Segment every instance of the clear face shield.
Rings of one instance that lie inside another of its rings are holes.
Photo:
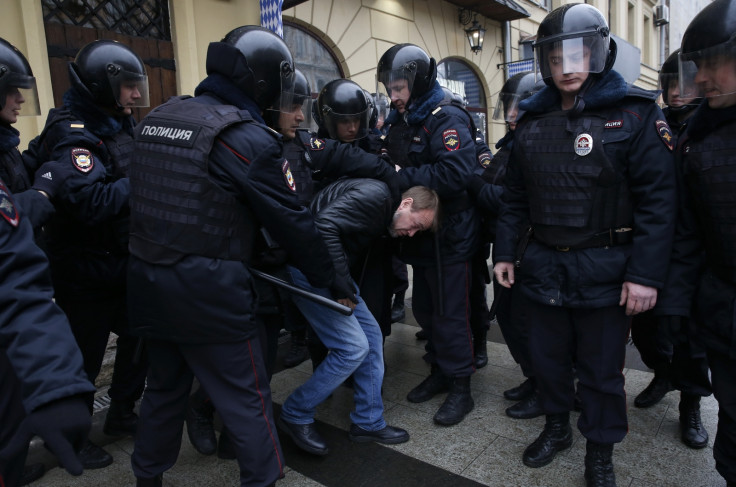
[[[506,122],[515,122],[518,118],[520,114],[518,105],[523,99],[521,95],[513,93],[500,92],[492,117],[495,121],[503,120]]]
[[[535,48],[536,60],[538,67],[538,71],[543,79],[574,73],[599,73],[604,70],[608,55],[608,39],[596,33],[586,36],[580,36],[537,45]]]
[[[364,111],[356,113],[345,114],[334,112],[328,107],[322,107],[322,115],[325,127],[332,138],[344,142],[350,142],[367,136],[369,132],[369,123],[372,110],[369,105]]]
[[[117,102],[122,108],[145,107],[150,106],[148,79],[147,75],[142,73],[126,71],[114,64],[107,65],[107,75],[110,86]]]
[[[40,107],[35,77],[14,73],[10,73],[5,84],[6,88],[0,96],[4,97],[2,101],[3,106],[5,106],[7,96],[17,91],[21,94],[24,99],[19,116],[36,116],[40,115]]]
[[[412,70],[405,67],[389,71],[385,71],[379,74],[377,86],[377,93],[384,95],[388,99],[395,105],[399,103],[403,106],[408,105],[408,101],[410,97],[416,74],[416,69]]]
[[[705,49],[688,53],[680,53],[678,58],[679,64],[679,88],[681,97],[694,98],[705,97],[709,99],[736,93],[736,47],[733,40],[722,44]]]
[[[672,108],[679,108],[690,104],[697,98],[693,97],[683,96],[680,90],[679,80],[680,78],[679,73],[660,73],[659,78],[659,87],[662,91],[664,104]]]
[[[377,127],[380,131],[390,111],[390,101],[385,93],[379,93],[377,92],[374,96],[374,102],[377,112]]]

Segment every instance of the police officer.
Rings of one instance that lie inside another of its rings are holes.
[[[11,487],[19,485],[30,440],[35,435],[42,437],[48,447],[71,474],[78,475],[82,474],[82,465],[75,452],[85,440],[91,425],[90,414],[81,395],[95,391],[82,368],[82,359],[63,312],[54,304],[48,261],[43,252],[34,242],[32,226],[17,204],[5,183],[0,179],[0,273],[3,277],[0,289],[0,418],[0,485]]]
[[[736,201],[732,183],[736,170],[736,141],[733,136],[736,125],[736,53],[734,49],[734,35],[736,31],[736,0],[716,0],[696,15],[685,31],[682,39],[679,68],[681,73],[680,96],[704,96],[705,100],[690,118],[680,140],[676,154],[678,175],[681,181],[680,210],[668,282],[659,310],[673,317],[668,324],[681,326],[686,322],[694,325],[689,338],[697,337],[706,348],[714,395],[719,403],[719,420],[713,450],[717,470],[730,487],[736,486],[736,348],[736,328],[733,312],[733,303],[736,296],[736,235],[733,230]]]
[[[519,105],[526,112],[518,124],[505,180],[503,204],[497,228],[495,276],[506,289],[515,284],[527,299],[529,349],[546,424],[540,436],[523,452],[523,463],[534,468],[549,464],[557,452],[570,447],[573,439],[568,415],[574,404],[574,359],[582,410],[577,426],[586,439],[585,478],[588,486],[615,486],[612,458],[613,444],[622,441],[627,432],[626,401],[622,371],[630,316],[652,308],[666,277],[676,211],[675,177],[672,168],[672,133],[655,101],[658,94],[629,86],[613,68],[617,50],[602,13],[588,4],[567,4],[549,13],[539,26],[534,48],[546,87]],[[517,239],[530,222],[534,235],[522,255],[517,250]],[[518,270],[513,263],[521,259]]]
[[[694,340],[690,340],[687,334],[689,326],[682,326],[680,330],[670,330],[665,322],[660,328],[660,319],[653,310],[632,317],[631,335],[633,342],[639,351],[643,362],[655,371],[651,383],[634,399],[634,406],[642,408],[649,407],[657,403],[672,389],[681,390],[680,413],[681,439],[683,443],[692,448],[703,448],[707,446],[709,437],[700,417],[700,398],[712,394],[705,349]],[[659,76],[663,99],[667,105],[663,111],[667,121],[677,138],[684,130],[689,119],[700,102],[701,98],[680,96],[679,79],[679,49],[671,54],[662,66]],[[694,66],[687,65],[687,72],[692,72]]]
[[[282,106],[290,107],[294,73],[292,56],[284,42],[272,32],[257,26],[242,26],[227,33],[222,41],[210,43],[207,55],[207,76],[195,90],[195,97],[176,97],[151,112],[136,130],[136,154],[131,165],[131,218],[129,280],[129,308],[138,333],[146,337],[150,366],[146,390],[141,405],[141,425],[131,460],[139,486],[162,485],[162,474],[175,463],[179,450],[183,423],[194,374],[210,396],[233,440],[240,469],[240,485],[269,486],[283,476],[284,459],[274,426],[270,390],[254,317],[256,300],[249,267],[254,238],[261,224],[290,256],[301,256],[297,264],[316,285],[332,289],[335,298],[345,298],[353,293],[347,283],[338,282],[330,257],[308,211],[299,205],[289,162],[283,158],[281,136],[266,126],[261,114],[280,97]]]
[[[14,195],[15,202],[21,207],[24,214],[31,222],[34,228],[39,228],[54,212],[53,204],[39,191],[31,190],[33,168],[26,167],[25,162],[17,148],[20,141],[19,132],[11,126],[17,121],[19,115],[40,115],[35,79],[29,64],[22,53],[4,39],[0,38],[0,177]]]
[[[500,209],[504,180],[514,139],[517,119],[519,118],[519,103],[540,90],[545,86],[542,80],[538,80],[532,71],[516,73],[506,81],[501,89],[493,116],[493,120],[504,120],[507,126],[507,133],[494,145],[498,150],[492,159],[487,161],[487,165],[480,175],[474,176],[470,183],[470,189],[482,211],[483,230],[486,241],[491,242],[495,241],[495,227]],[[523,318],[525,308],[523,295],[515,290],[507,290],[494,281],[494,308],[496,318],[505,341],[513,358],[520,364],[521,370],[526,379],[522,384],[503,392],[504,397],[518,402],[506,409],[506,415],[516,419],[530,419],[543,414],[539,401],[534,374],[528,349],[528,334]]]
[[[385,147],[392,161],[402,168],[399,172],[402,188],[421,185],[434,189],[440,197],[444,213],[439,232],[434,235],[420,235],[410,241],[401,242],[400,258],[413,267],[413,313],[428,336],[426,360],[431,366],[431,374],[407,395],[409,402],[425,402],[441,392],[450,391],[433,419],[438,425],[458,424],[475,406],[470,391],[470,377],[474,372],[472,338],[467,313],[469,298],[466,283],[471,280],[470,261],[478,247],[479,217],[465,190],[476,163],[475,136],[462,110],[450,104],[441,105],[445,95],[436,79],[436,62],[423,50],[414,44],[400,44],[389,48],[380,58],[377,68],[377,76],[391,100],[393,109],[387,121],[391,125],[385,141]]]
[[[29,144],[28,153],[43,164],[36,172],[33,188],[49,193],[55,192],[51,199],[58,211],[45,227],[45,237],[57,302],[67,315],[83,356],[88,377],[93,384],[101,368],[110,330],[118,335],[114,371],[109,394],[111,402],[103,429],[106,434],[116,436],[136,433],[137,416],[134,412],[135,401],[142,395],[145,378],[145,360],[136,359],[137,339],[129,334],[126,311],[126,281],[129,183],[127,172],[132,149],[134,119],[131,115],[133,107],[148,106],[148,82],[143,61],[128,47],[113,40],[98,40],[85,45],[69,65],[70,88],[64,95],[64,106],[50,110],[43,132]],[[80,453],[86,468],[101,468],[112,463],[112,457],[101,448],[88,441]],[[92,411],[93,397],[90,393],[87,403]]]

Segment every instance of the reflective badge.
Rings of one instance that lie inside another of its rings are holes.
[[[665,144],[667,148],[672,152],[674,148],[674,137],[672,132],[669,126],[666,121],[662,120],[657,120],[655,124],[658,134]]]
[[[316,138],[314,138],[314,137],[310,139],[310,145],[311,149],[316,150],[323,150],[325,146],[325,144],[324,140]]]
[[[282,164],[282,171],[287,185],[292,191],[296,192],[295,182],[294,178],[290,170],[290,166],[288,161],[284,160]]]
[[[623,126],[623,120],[610,120],[605,123],[604,128],[608,129],[613,128],[622,128]]]
[[[589,154],[592,150],[593,146],[593,139],[591,135],[586,133],[582,133],[576,137],[574,145],[575,153],[580,156],[585,156]]]
[[[413,143],[420,143],[421,141],[421,137],[419,136],[414,136],[412,140]]]
[[[89,151],[83,148],[72,148],[71,153],[72,161],[75,167],[80,171],[84,173],[88,173],[93,169],[94,165],[93,157]]]
[[[458,134],[455,129],[448,129],[443,132],[443,141],[444,145],[448,151],[452,151],[460,149],[460,143]]]
[[[14,227],[17,227],[19,223],[19,215],[8,190],[4,183],[0,180],[0,215],[9,223]]]
[[[482,152],[478,157],[478,161],[480,165],[484,168],[488,168],[490,165],[492,158],[491,154],[488,152]]]

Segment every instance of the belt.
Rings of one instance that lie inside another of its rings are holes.
[[[633,229],[630,227],[614,228],[595,234],[589,238],[578,243],[569,245],[558,245],[545,242],[535,238],[539,242],[558,251],[563,252],[593,248],[609,247],[628,244],[633,241]]]

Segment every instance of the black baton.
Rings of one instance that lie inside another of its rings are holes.
[[[282,288],[288,292],[304,297],[340,313],[346,316],[350,316],[353,312],[350,308],[335,301],[287,282],[279,278],[253,268],[249,268],[250,273],[257,277]]]

